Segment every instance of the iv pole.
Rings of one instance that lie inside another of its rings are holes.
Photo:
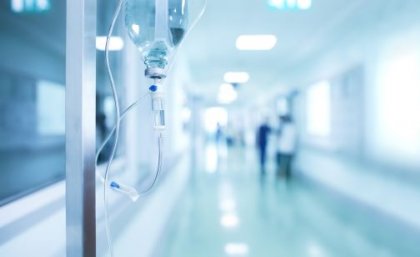
[[[67,0],[66,31],[66,158],[66,257],[96,257],[96,221],[95,198],[95,138],[96,130],[95,125],[96,99],[95,95],[96,87],[96,18],[97,0]]]

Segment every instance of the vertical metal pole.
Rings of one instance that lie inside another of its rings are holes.
[[[66,68],[66,223],[67,257],[96,257],[96,223],[95,200],[95,119],[96,63],[96,50],[95,46],[96,34],[96,0],[67,0],[67,13]]]

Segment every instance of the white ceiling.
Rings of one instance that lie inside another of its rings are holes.
[[[287,11],[275,10],[268,5],[266,0],[208,0],[207,10],[197,26],[186,39],[180,50],[180,54],[185,55],[191,66],[193,78],[197,89],[209,99],[215,99],[219,86],[223,81],[223,74],[227,71],[246,71],[250,73],[251,78],[249,82],[241,86],[240,93],[241,100],[249,100],[267,92],[271,94],[280,92],[289,86],[297,86],[288,84],[288,75],[298,69],[308,60],[326,51],[331,44],[340,37],[344,37],[359,26],[365,26],[367,21],[372,22],[380,21],[384,17],[383,12],[390,10],[397,10],[400,4],[416,1],[386,0],[313,0],[312,9],[305,11]],[[260,52],[239,51],[234,47],[237,36],[242,34],[275,34],[278,39],[276,47],[272,51]]]
[[[213,96],[222,82],[224,71],[246,71],[250,73],[252,79],[247,84],[242,86],[242,91],[249,91],[255,96],[256,89],[267,90],[278,85],[281,80],[280,74],[284,71],[294,68],[308,56],[321,47],[322,41],[329,37],[328,32],[344,21],[363,0],[313,0],[313,7],[306,11],[286,11],[276,10],[269,6],[265,0],[250,0],[246,1],[240,0],[209,0],[207,10],[201,21],[186,40],[182,50],[187,56],[193,70],[193,78],[201,85],[205,93]],[[272,51],[240,51],[235,48],[236,37],[242,34],[275,34],[279,40]]]
[[[376,31],[365,30],[364,34],[357,30],[361,27],[368,27],[368,23],[380,23],[388,19],[391,13],[398,13],[401,8],[411,8],[415,7],[420,11],[420,0],[312,0],[312,9],[305,11],[288,11],[274,10],[267,4],[267,0],[208,0],[207,10],[199,23],[187,37],[178,54],[183,56],[188,62],[191,67],[194,90],[206,96],[210,101],[215,100],[219,86],[223,81],[223,74],[227,71],[246,71],[250,73],[251,78],[249,82],[241,86],[239,103],[253,99],[260,95],[275,94],[289,87],[299,86],[296,80],[291,80],[292,75],[297,76],[302,76],[300,71],[302,67],[315,60],[321,55],[328,53],[330,46],[349,37],[363,37],[367,38]],[[65,32],[65,1],[53,1],[53,7],[50,13],[43,14],[44,18],[40,19],[33,15],[22,15],[18,21],[13,18],[17,14],[11,14],[7,2],[3,0],[0,6],[0,30],[8,30],[25,37],[27,41],[41,44],[64,57],[65,48],[64,44]],[[234,47],[237,36],[242,34],[275,34],[279,40],[273,50],[264,52],[239,51]],[[112,14],[112,10],[115,6],[116,0],[98,0],[100,9],[107,9],[106,13]],[[103,33],[106,24],[98,21],[98,30]],[[107,15],[101,13],[100,18],[105,19]]]

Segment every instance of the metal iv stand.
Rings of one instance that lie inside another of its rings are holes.
[[[66,257],[96,257],[96,221],[95,198],[95,143],[96,87],[96,18],[97,0],[67,0],[66,31],[66,158]]]

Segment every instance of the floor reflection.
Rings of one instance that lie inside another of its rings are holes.
[[[307,256],[311,257],[332,256],[420,256],[420,248],[414,239],[396,231],[384,221],[372,216],[345,202],[341,202],[324,191],[307,183],[296,180],[287,182],[274,176],[274,166],[263,178],[259,173],[254,149],[226,148],[225,156],[214,144],[206,147],[206,161],[203,169],[194,171],[196,175],[194,185],[190,187],[180,203],[176,215],[169,226],[160,257],[181,257],[248,256],[262,257],[293,256]]]

